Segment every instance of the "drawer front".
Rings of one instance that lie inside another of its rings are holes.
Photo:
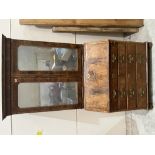
[[[140,44],[140,43],[136,45],[136,61],[137,59],[136,64],[137,68],[136,69],[137,83],[136,87],[137,85],[137,106],[138,110],[140,107],[140,109],[145,108],[146,110],[148,103],[147,104],[148,100],[148,95],[147,80],[148,76],[147,78],[147,55],[146,44]]]
[[[127,51],[126,49],[127,55],[127,94],[128,92],[127,98],[128,102],[127,107],[129,110],[135,109],[137,106],[137,98],[136,83],[136,44],[134,43],[127,43]]]
[[[109,57],[110,63],[110,110],[111,112],[118,111],[128,110],[143,109],[147,109],[148,107],[148,99],[149,101],[148,93],[149,89],[148,88],[148,63],[149,65],[148,58],[148,48],[146,43],[126,42],[119,42],[115,41],[110,43],[110,49]]]
[[[118,109],[118,43],[111,43],[110,46],[109,61],[110,61],[109,66],[110,64],[110,76],[109,74],[110,82],[110,110],[111,112],[119,110]]]
[[[125,43],[121,42],[123,43],[118,43],[118,109],[121,110],[126,110],[127,108],[127,99],[126,95],[127,97],[126,88],[126,66],[127,68],[126,61],[126,50]]]

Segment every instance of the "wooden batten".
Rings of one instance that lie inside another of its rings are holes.
[[[82,33],[89,33],[87,32],[94,33],[136,33],[140,30],[137,28],[111,28],[95,27],[53,27],[52,30],[54,32],[69,32],[73,33],[71,32],[75,33],[73,32]]]

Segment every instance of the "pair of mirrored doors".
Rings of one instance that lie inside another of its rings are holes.
[[[7,38],[4,36],[2,36],[3,54],[2,58],[3,64],[3,119],[8,115],[20,113],[38,112],[45,111],[61,110],[70,109],[83,108],[83,45],[72,44],[64,43],[60,43],[44,42],[36,41],[16,40]]]

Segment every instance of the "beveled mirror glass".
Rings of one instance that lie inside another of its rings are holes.
[[[20,45],[18,48],[18,69],[21,71],[77,71],[78,69],[78,53],[76,48],[60,48],[48,47],[30,46]]]
[[[64,105],[68,105],[77,104],[78,102],[78,86],[77,82],[41,82],[39,83],[20,83],[18,86],[18,107],[22,108],[33,107],[52,106]]]

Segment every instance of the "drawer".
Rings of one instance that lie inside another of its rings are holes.
[[[137,44],[136,47],[136,68],[137,66],[136,71],[137,81],[136,79],[137,85],[136,83],[137,89],[137,108],[145,108],[146,110],[148,103],[148,95],[147,78],[147,55],[146,44]]]
[[[116,43],[111,43],[110,45],[109,60],[109,69],[110,69],[109,73],[109,77],[110,83],[109,82],[110,90],[110,110],[111,112],[119,110],[118,109],[118,44]]]
[[[126,70],[127,72],[126,67],[127,67],[126,60],[126,48],[125,43],[120,42],[119,44],[118,42],[118,109],[121,110],[126,110],[127,108],[127,99],[126,84]]]
[[[136,95],[137,97],[136,82],[136,44],[134,43],[129,43],[127,44],[126,44],[127,60],[127,95],[128,93],[127,97],[128,103],[127,107],[129,110],[134,109],[137,107],[137,102]]]

